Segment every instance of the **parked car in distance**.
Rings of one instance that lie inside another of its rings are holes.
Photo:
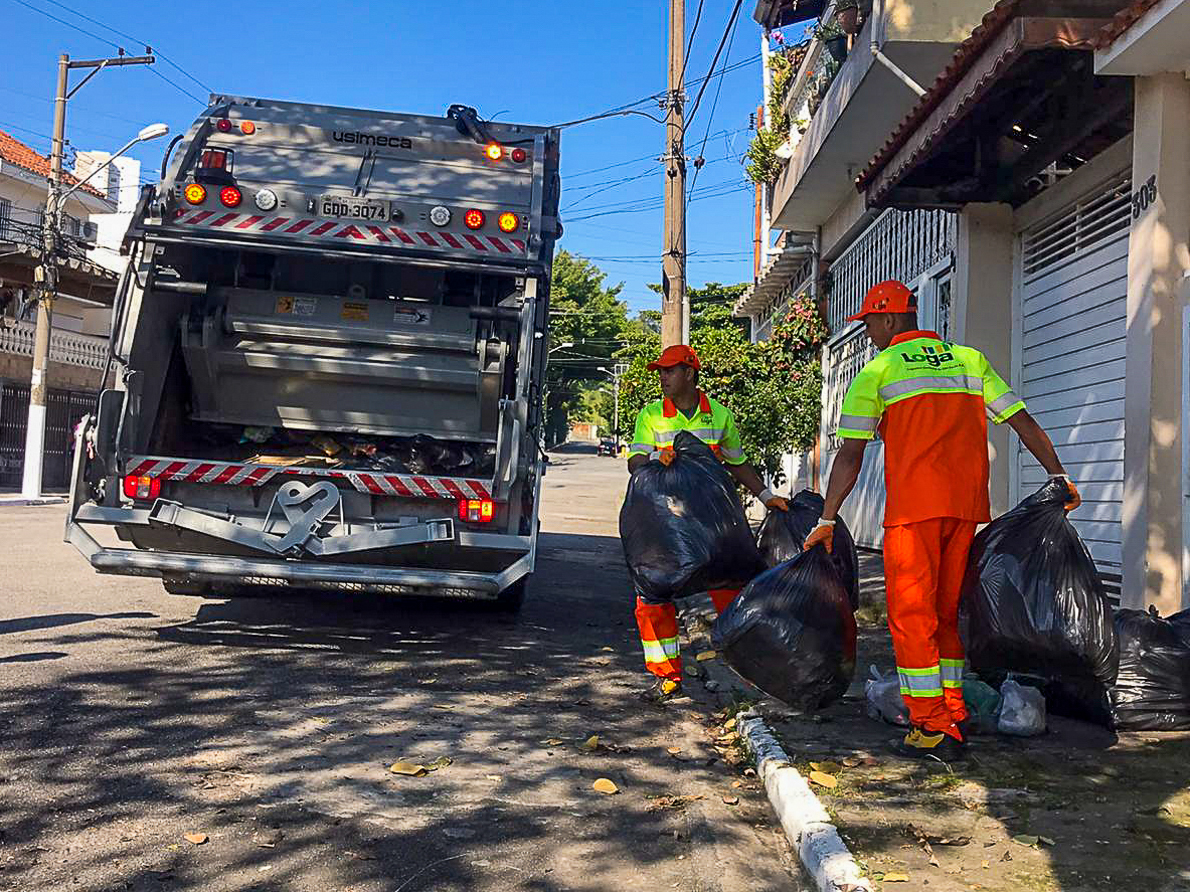
[[[617,451],[615,441],[610,438],[601,438],[598,444],[597,451],[598,455],[602,455],[615,456]]]

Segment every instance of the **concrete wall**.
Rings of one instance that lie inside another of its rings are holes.
[[[1165,614],[1189,606],[1185,594],[1186,532],[1184,521],[1187,468],[1183,467],[1183,408],[1190,392],[1181,372],[1185,338],[1186,277],[1190,274],[1190,84],[1180,72],[1135,79],[1136,93],[1132,172],[1134,197],[1151,182],[1143,207],[1136,204],[1129,239],[1125,451],[1123,603],[1127,606],[1154,605]]]
[[[885,41],[929,41],[959,43],[967,38],[993,5],[991,0],[884,0]]]
[[[87,367],[64,364],[51,361],[47,375],[48,386],[53,389],[99,390],[103,371]],[[0,380],[26,384],[30,381],[32,368],[32,358],[8,353],[0,352]]]
[[[969,204],[959,215],[951,323],[954,340],[981,350],[1004,379],[1010,381],[1012,366],[1013,241],[1014,233],[1012,208],[1004,204]],[[989,449],[991,510],[994,517],[1013,507],[1010,488],[1011,462],[1009,428],[1005,425],[990,425]]]

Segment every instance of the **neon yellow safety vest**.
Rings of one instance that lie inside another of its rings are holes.
[[[688,418],[668,399],[659,400],[646,406],[638,415],[633,442],[629,449],[628,456],[647,455],[656,450],[672,449],[674,440],[679,432],[688,431],[710,446],[725,463],[735,465],[743,464],[746,459],[736,424],[730,410],[700,391],[698,410]]]

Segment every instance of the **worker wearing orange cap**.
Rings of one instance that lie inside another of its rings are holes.
[[[628,451],[628,470],[633,474],[652,460],[668,466],[674,460],[673,443],[679,432],[687,431],[708,444],[735,480],[759,498],[768,508],[788,511],[788,503],[767,488],[754,468],[747,462],[733,415],[727,408],[701,391],[698,384],[701,365],[695,351],[687,345],[675,345],[665,349],[657,360],[648,364],[647,370],[658,371],[663,398],[645,407],[638,415],[633,442]],[[656,601],[637,595],[635,614],[645,654],[646,669],[656,676],[656,682],[641,695],[647,700],[660,703],[681,694],[681,666],[676,609],[672,601]],[[717,611],[722,612],[738,594],[739,589],[722,589],[708,592]]]
[[[964,655],[957,624],[960,588],[976,526],[990,520],[987,415],[998,424],[1007,422],[1051,477],[1064,479],[1070,494],[1067,510],[1075,509],[1081,500],[1046,434],[978,349],[943,341],[935,332],[918,330],[916,298],[904,284],[891,280],[874,285],[866,295],[861,310],[847,321],[861,321],[879,353],[861,369],[845,396],[837,435],[843,442],[831,469],[822,517],[804,542],[807,550],[821,543],[830,551],[838,510],[858,479],[866,444],[879,433],[884,445],[886,498],[884,552],[888,616],[902,694],[909,710],[911,731],[892,745],[903,756],[949,760],[962,757],[966,738],[961,727],[967,718],[962,691]]]

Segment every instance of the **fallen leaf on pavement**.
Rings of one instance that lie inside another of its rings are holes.
[[[670,747],[667,751],[669,754],[675,756],[681,754],[682,750],[678,747]]]
[[[713,650],[699,652],[696,656],[696,661],[701,662],[713,659],[717,657],[717,652]]]
[[[208,835],[204,833],[187,833],[184,838],[191,843],[195,845],[202,845],[207,843],[209,839]]]
[[[595,751],[599,745],[599,737],[596,735],[592,735],[580,745],[580,749],[589,752]]]
[[[823,762],[811,762],[810,764],[812,769],[829,774],[838,774],[842,769],[841,765],[832,761],[825,761]]]
[[[810,782],[829,789],[837,788],[838,780],[833,776],[820,771],[812,771],[810,775]]]
[[[600,649],[605,652],[615,652],[615,649],[609,646],[605,646]]]
[[[1001,857],[1000,861],[1004,862],[1008,862],[1013,860],[1011,853],[1007,848]]]
[[[724,804],[731,806],[738,805],[739,801],[739,797],[735,796],[724,795],[721,797]]]
[[[485,776],[487,780],[491,781],[496,782],[502,781],[502,776],[494,774],[489,774]]]
[[[903,873],[889,873],[884,875],[883,882],[887,883],[894,882],[909,882],[910,879],[908,875]]]
[[[1056,844],[1054,840],[1048,837],[1044,836],[1038,836],[1038,840],[1042,843],[1047,846],[1055,846]]]
[[[970,844],[971,838],[967,836],[960,836],[958,837],[929,837],[929,841],[937,845],[956,847],[966,846]]]
[[[439,710],[452,710],[455,708],[453,705],[445,704],[435,704],[432,708]]]
[[[691,802],[701,800],[705,797],[701,794],[695,794],[697,795],[649,796],[650,802],[646,810],[650,812],[655,812],[668,809],[673,809],[678,810],[682,809]]]
[[[1012,841],[1020,845],[1028,847],[1036,847],[1039,841],[1039,837],[1035,835],[1023,834],[1019,834],[1012,837]]]
[[[990,869],[990,864],[988,860],[982,860],[981,865],[983,869]]]
[[[698,667],[694,666],[687,666],[685,671],[688,676],[697,678],[701,676],[701,671]]]
[[[428,772],[427,766],[408,762],[400,761],[393,764],[389,769],[391,773],[409,776],[421,777],[426,775]]]
[[[556,738],[550,738],[542,742],[545,746],[552,747],[560,746],[566,742],[564,739]]]
[[[724,725],[724,730],[730,731],[736,728],[737,724],[737,719],[734,717],[727,721]]]
[[[428,771],[435,771],[453,764],[453,760],[449,757],[443,756],[425,766]]]
[[[845,767],[852,768],[860,766],[864,761],[859,757],[853,756],[845,757],[842,763]]]
[[[619,792],[618,788],[614,782],[606,778],[600,778],[595,781],[592,786],[595,791],[608,795],[613,795]]]
[[[732,787],[737,790],[743,786],[743,782],[738,780],[732,782]]]

